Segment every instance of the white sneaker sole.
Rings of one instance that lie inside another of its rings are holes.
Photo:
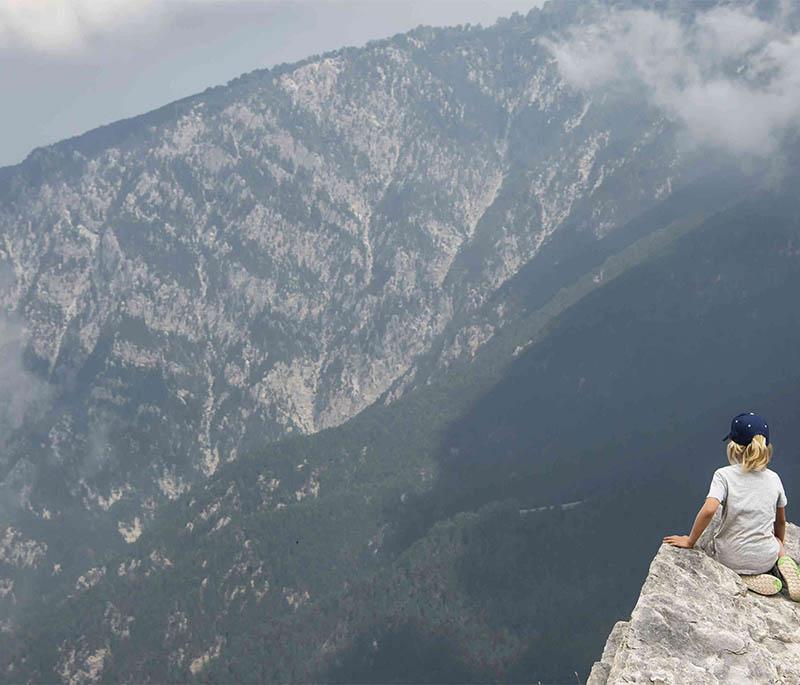
[[[770,574],[760,574],[756,575],[741,575],[740,577],[749,590],[761,595],[770,596],[780,593],[783,585],[780,579]]]
[[[791,557],[785,556],[778,559],[778,569],[784,580],[790,597],[793,601],[800,602],[800,570],[796,562]]]

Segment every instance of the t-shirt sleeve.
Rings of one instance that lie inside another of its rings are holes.
[[[780,508],[787,506],[787,499],[784,487],[779,476],[778,479],[778,494],[777,507]]]
[[[724,503],[726,500],[728,491],[727,482],[719,469],[714,473],[707,497],[708,498],[716,498],[720,503]]]

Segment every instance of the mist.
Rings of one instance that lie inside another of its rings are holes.
[[[713,148],[744,157],[761,158],[776,154],[787,137],[797,134],[797,119],[800,114],[800,33],[790,28],[787,5],[770,16],[762,18],[746,8],[719,7],[695,13],[689,20],[650,10],[601,10],[592,21],[571,30],[556,40],[542,41],[552,53],[562,76],[572,88],[589,93],[637,93],[671,121],[679,125],[695,145]]]
[[[24,354],[26,335],[24,326],[11,316],[5,315],[0,317],[0,386],[2,390],[0,397],[0,449],[5,447],[9,438],[13,432],[21,427],[26,420],[42,410],[50,400],[51,396],[48,384],[40,379],[27,368],[24,361]]]

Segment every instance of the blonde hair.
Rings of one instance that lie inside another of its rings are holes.
[[[763,471],[768,465],[772,456],[772,446],[767,444],[765,436],[760,435],[755,435],[749,444],[745,446],[737,444],[732,440],[728,442],[727,449],[727,453],[728,461],[732,464],[740,464],[743,471]]]

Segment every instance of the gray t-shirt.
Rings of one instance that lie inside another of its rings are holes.
[[[780,545],[774,534],[774,523],[776,516],[776,508],[786,506],[787,500],[781,479],[776,473],[768,469],[761,471],[742,471],[740,464],[719,468],[714,474],[708,496],[719,500],[723,506],[721,523],[714,537],[713,556],[720,562],[740,574],[750,575],[768,572],[777,562]]]

